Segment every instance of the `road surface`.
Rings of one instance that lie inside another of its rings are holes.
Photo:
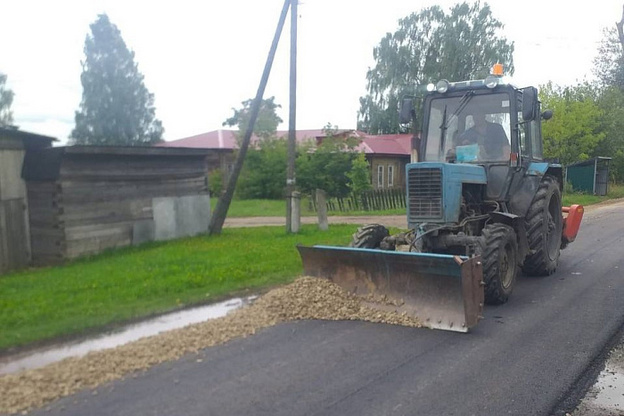
[[[624,322],[623,246],[624,202],[588,210],[577,241],[563,251],[557,273],[547,278],[521,277],[509,303],[496,307],[486,307],[484,320],[469,334],[463,334],[359,322],[302,321],[283,324],[261,331],[257,335],[204,350],[200,354],[154,367],[144,373],[98,388],[97,393],[86,391],[60,400],[32,414],[51,415],[409,415],[561,415],[572,410],[594,379],[607,352],[620,335]]]

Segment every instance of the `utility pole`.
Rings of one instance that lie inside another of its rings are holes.
[[[262,101],[263,96],[281,34],[286,18],[290,4],[292,0],[285,0],[265,66],[257,92],[256,96],[251,106],[250,119],[236,160],[225,191],[219,199],[216,207],[209,224],[209,234],[220,234],[232,199],[238,178],[242,169],[243,164],[258,115]]]
[[[286,229],[287,233],[292,233],[294,227],[296,232],[299,227],[293,225],[293,221],[299,222],[299,218],[293,218],[293,194],[296,188],[295,164],[296,150],[296,86],[297,64],[297,23],[298,13],[297,8],[298,4],[298,0],[290,0],[291,25],[290,42],[290,77],[289,120],[289,129],[287,153],[286,203]],[[294,215],[298,217],[300,214],[300,210],[294,210]]]

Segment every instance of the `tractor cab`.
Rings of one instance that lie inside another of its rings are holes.
[[[525,175],[532,163],[543,163],[541,127],[541,118],[548,119],[553,113],[548,111],[540,115],[540,105],[535,87],[519,88],[503,81],[502,68],[495,66],[492,74],[483,80],[452,82],[442,80],[435,84],[429,84],[422,105],[422,127],[420,143],[417,149],[417,159],[411,162],[430,162],[479,165],[483,167],[487,181],[486,198],[497,201],[508,201],[513,193],[514,177]],[[401,122],[409,122],[415,117],[412,99],[405,99],[401,111]]]

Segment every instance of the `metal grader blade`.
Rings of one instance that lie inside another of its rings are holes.
[[[484,298],[482,282],[482,268],[480,257],[469,258],[449,255],[422,253],[403,252],[317,245],[312,247],[298,246],[305,274],[328,279],[350,292],[359,295],[385,296],[397,305],[380,305],[376,302],[367,303],[369,306],[403,312],[417,318],[426,326],[433,328],[461,332],[466,332],[478,322],[482,313]]]

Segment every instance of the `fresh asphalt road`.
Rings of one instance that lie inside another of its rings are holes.
[[[332,322],[308,321],[283,324],[262,331],[254,336],[204,350],[199,355],[160,365],[138,375],[98,388],[97,395],[88,390],[61,400],[34,414],[51,415],[426,415],[541,415],[562,414],[572,409],[597,372],[602,359],[624,325],[623,242],[624,202],[598,208],[588,212],[577,241],[563,251],[557,273],[547,278],[521,277],[509,302],[499,307],[486,307],[484,320],[469,334],[464,334],[359,322]]]

